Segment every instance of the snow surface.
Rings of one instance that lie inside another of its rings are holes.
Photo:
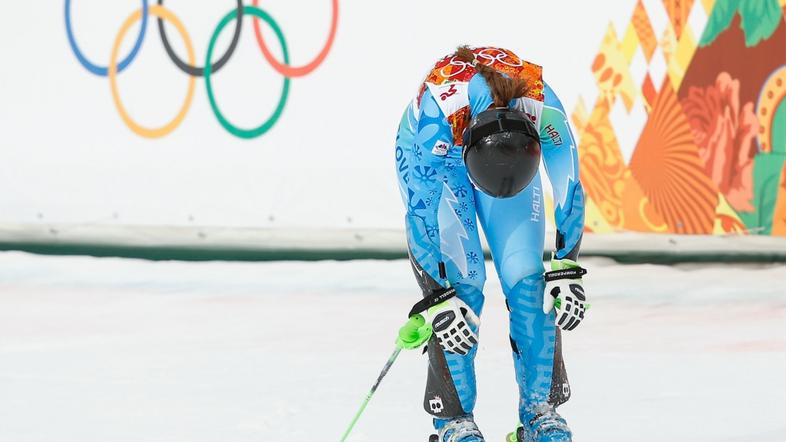
[[[0,441],[338,441],[391,351],[394,335],[419,293],[406,261],[239,263],[213,262],[193,263],[40,256],[4,252],[0,256]],[[587,260],[586,286],[593,306],[585,325],[564,337],[565,356],[574,396],[562,409],[579,442],[590,441],[786,441],[786,266],[622,266],[606,260]],[[478,359],[479,397],[475,416],[489,441],[501,441],[516,423],[516,393],[507,334],[506,314],[499,284],[490,275]],[[357,426],[350,441],[426,441],[431,422],[421,408],[426,359],[417,352],[403,352]]]

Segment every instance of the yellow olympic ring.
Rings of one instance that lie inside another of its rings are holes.
[[[183,121],[191,104],[195,87],[195,77],[190,76],[186,98],[178,113],[170,122],[159,128],[147,128],[138,124],[130,117],[121,101],[116,82],[117,70],[117,62],[120,46],[124,37],[132,25],[141,19],[142,10],[139,9],[128,17],[122,25],[114,42],[108,69],[108,75],[114,103],[119,114],[125,123],[134,133],[147,138],[156,138],[165,136],[178,127]],[[194,65],[196,60],[192,43],[185,28],[180,20],[170,11],[159,5],[151,5],[148,10],[149,14],[160,18],[171,23],[178,31],[186,46],[189,64]]]

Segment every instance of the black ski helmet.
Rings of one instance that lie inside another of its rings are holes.
[[[506,198],[514,196],[527,187],[538,171],[541,151],[538,133],[533,122],[523,112],[506,108],[485,110],[472,119],[463,135],[463,158],[470,179],[476,187],[488,195],[499,198]]]

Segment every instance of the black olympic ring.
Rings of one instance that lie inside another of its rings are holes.
[[[189,75],[197,77],[204,76],[205,67],[200,67],[192,66],[180,59],[171,46],[165,31],[164,20],[160,17],[157,18],[159,32],[165,49],[170,59],[180,70]],[[243,7],[242,0],[237,0],[237,18],[234,33],[230,44],[227,50],[220,59],[211,65],[211,72],[215,73],[223,67],[228,62],[235,50],[238,43],[242,27]],[[157,0],[158,5],[163,6],[163,0]]]

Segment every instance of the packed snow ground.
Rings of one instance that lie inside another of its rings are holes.
[[[394,334],[419,294],[406,261],[242,263],[183,263],[73,257],[46,257],[4,252],[0,256],[0,441],[181,441],[186,442],[337,441],[392,350]],[[621,266],[606,260],[588,260],[587,291],[593,306],[585,325],[566,335],[563,346],[574,397],[561,410],[571,424],[577,442],[649,441],[786,441],[786,266]],[[516,398],[503,297],[491,267],[478,358],[479,395],[476,418],[489,441],[501,441],[516,422]],[[427,441],[431,423],[421,408],[426,360],[417,352],[403,353],[371,403],[350,440],[382,442]]]

